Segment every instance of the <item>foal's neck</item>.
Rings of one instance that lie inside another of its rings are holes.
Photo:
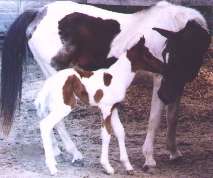
[[[115,74],[119,74],[120,72],[122,73],[124,72],[128,74],[133,73],[132,68],[131,62],[130,61],[127,57],[127,53],[126,52],[122,54],[114,64],[110,66],[107,70],[114,71],[117,73]]]
[[[135,72],[132,71],[132,67],[131,63],[127,57],[127,53],[123,53],[114,64],[107,69],[106,68],[106,72],[108,72],[113,75],[113,76],[118,78],[118,82],[122,82],[126,87],[130,87],[129,86],[131,83],[135,75]]]

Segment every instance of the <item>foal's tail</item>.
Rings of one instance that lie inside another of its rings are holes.
[[[26,30],[28,26],[33,20],[36,16],[37,12],[34,10],[29,10],[31,11],[26,11],[19,16],[11,26],[7,32],[3,46],[2,53],[1,76],[1,123],[2,127],[1,129],[4,135],[8,135],[10,131],[16,107],[20,102],[21,97],[22,81],[22,72],[24,59],[26,58],[27,39],[26,34]]]

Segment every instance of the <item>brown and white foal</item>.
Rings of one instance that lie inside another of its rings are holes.
[[[52,138],[52,129],[55,127],[61,137],[67,151],[73,155],[73,160],[82,159],[82,155],[78,150],[68,135],[63,124],[62,119],[69,114],[72,109],[76,104],[77,100],[81,100],[86,104],[99,107],[103,115],[101,132],[102,142],[101,164],[108,174],[113,174],[114,170],[109,162],[108,155],[108,151],[111,134],[113,129],[115,135],[118,139],[120,151],[120,159],[127,171],[132,171],[133,169],[129,161],[125,145],[125,134],[124,129],[120,121],[117,109],[116,108],[116,103],[120,102],[124,99],[127,89],[130,85],[135,75],[136,71],[146,66],[152,72],[162,73],[164,66],[157,58],[153,57],[149,51],[145,46],[145,39],[141,38],[138,43],[126,52],[122,54],[112,66],[107,69],[101,69],[93,72],[89,71],[83,71],[75,69],[67,69],[60,71],[48,79],[46,81],[35,102],[39,114],[43,119],[40,123],[41,134],[43,141],[44,151],[45,149],[46,164],[52,175],[57,172],[55,156],[55,151],[58,155],[58,149]]]

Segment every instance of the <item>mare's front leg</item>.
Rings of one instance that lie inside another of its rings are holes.
[[[164,107],[164,105],[158,96],[158,94],[157,93],[160,87],[161,83],[161,76],[156,75],[154,76],[153,85],[153,93],[152,98],[150,115],[149,120],[147,133],[145,141],[143,147],[143,154],[145,157],[144,169],[146,169],[150,167],[154,167],[156,166],[156,162],[153,156],[153,152],[154,140],[156,132],[159,126],[161,114]]]
[[[111,118],[111,122],[114,133],[118,140],[120,152],[120,160],[123,164],[126,169],[128,174],[133,174],[133,168],[129,160],[125,144],[125,133],[124,128],[121,122],[120,121],[118,113],[118,110],[115,108],[112,112]]]
[[[167,149],[169,150],[170,154],[170,160],[173,160],[178,158],[182,156],[181,152],[177,149],[176,138],[176,131],[178,115],[179,108],[180,102],[180,97],[178,97],[174,103],[168,105],[167,110]]]

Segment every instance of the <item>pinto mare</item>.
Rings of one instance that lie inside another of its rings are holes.
[[[134,45],[139,36],[145,36],[146,41],[144,46],[148,47],[151,54],[162,61],[164,56],[165,60],[171,59],[161,84],[162,75],[153,74],[154,84],[150,116],[147,136],[143,148],[143,152],[146,160],[144,166],[156,166],[153,156],[153,149],[154,137],[160,121],[160,117],[162,110],[165,106],[163,102],[168,103],[168,128],[167,143],[171,159],[175,158],[180,155],[176,145],[175,134],[179,101],[185,82],[190,81],[185,79],[189,74],[178,77],[181,72],[184,61],[188,63],[186,72],[191,73],[191,77],[187,77],[193,79],[200,67],[203,55],[209,43],[209,36],[205,20],[201,14],[195,10],[181,6],[177,6],[163,1],[158,3],[150,9],[131,14],[124,14],[112,12],[88,5],[84,5],[66,1],[59,2],[54,2],[36,11],[27,11],[20,15],[12,25],[7,33],[4,44],[2,54],[1,94],[2,128],[5,134],[8,134],[12,123],[16,106],[20,101],[21,95],[22,73],[23,60],[27,42],[35,59],[38,63],[47,78],[56,72],[55,67],[63,68],[70,67],[71,63],[90,70],[108,67],[115,62],[115,57],[119,57],[122,53]],[[94,17],[97,21],[104,20],[100,23],[96,23],[84,17],[83,24],[73,23],[67,24],[72,26],[73,31],[62,30],[66,27],[62,22],[78,18],[81,13],[87,16]],[[77,33],[80,37],[87,37],[87,41],[77,40],[72,41],[73,35]],[[108,39],[105,39],[104,28],[111,28],[114,26]],[[193,59],[195,53],[196,54],[195,67]],[[184,33],[176,33],[171,31],[181,32],[182,28]],[[110,49],[109,58],[105,58]],[[161,29],[152,30],[153,26]],[[74,18],[66,18],[68,14]],[[97,47],[97,50],[93,49],[93,45]],[[96,25],[89,26],[90,22]],[[202,47],[202,50],[193,50]],[[102,29],[103,35],[98,30]],[[110,47],[110,39],[113,40]],[[164,47],[167,40],[167,48]],[[177,89],[171,86],[178,86]],[[176,64],[180,67],[175,68]],[[172,85],[177,82],[179,84]]]
[[[59,72],[47,79],[35,102],[37,107],[37,111],[43,120],[40,123],[41,135],[45,152],[46,164],[52,174],[57,173],[56,162],[54,155],[54,149],[57,155],[58,149],[55,143],[55,147],[53,150],[53,143],[51,137],[53,128],[55,127],[59,133],[67,151],[73,155],[73,160],[82,159],[82,155],[78,150],[75,145],[64,130],[65,128],[61,121],[69,114],[76,105],[78,99],[85,103],[100,108],[103,117],[102,122],[101,136],[102,138],[102,151],[100,161],[103,167],[108,174],[113,174],[114,170],[110,164],[108,157],[110,139],[112,131],[113,130],[119,142],[120,154],[120,159],[128,173],[132,173],[133,169],[129,161],[129,160],[125,145],[125,134],[124,129],[120,121],[116,105],[124,99],[125,94],[133,79],[137,71],[143,69],[144,63],[148,63],[150,67],[149,71],[157,73],[162,73],[164,69],[164,64],[154,57],[144,45],[146,39],[142,38],[132,48],[120,56],[113,65],[112,65],[107,69],[101,69],[94,71],[84,71],[72,68],[59,71]]]

